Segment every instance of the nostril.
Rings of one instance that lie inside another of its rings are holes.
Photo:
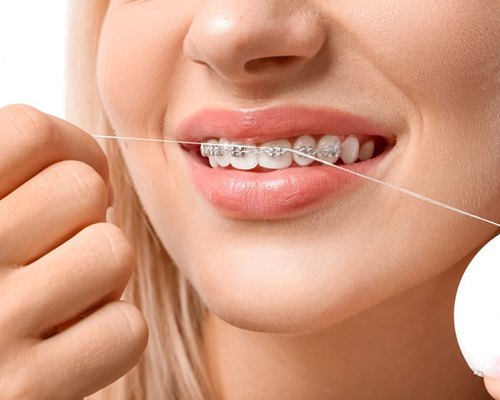
[[[253,73],[257,73],[267,69],[272,69],[278,67],[284,67],[289,65],[294,64],[301,60],[304,57],[296,56],[277,56],[273,57],[265,57],[261,58],[253,59],[245,63],[244,67],[247,72]]]

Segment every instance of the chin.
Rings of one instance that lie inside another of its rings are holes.
[[[321,260],[315,260],[314,265],[308,265],[306,254],[293,255],[289,253],[285,263],[276,251],[260,252],[260,257],[249,258],[242,257],[241,252],[224,253],[224,257],[216,261],[205,261],[203,265],[192,265],[196,277],[192,282],[194,287],[209,310],[219,318],[238,328],[258,332],[286,334],[306,334],[323,329],[342,320],[367,305],[360,302],[368,297],[358,295],[357,286],[352,281],[354,275],[345,272],[354,269],[341,262],[334,265],[321,264]]]

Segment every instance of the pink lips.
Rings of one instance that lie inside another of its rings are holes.
[[[230,168],[211,168],[198,156],[186,151],[190,174],[197,189],[202,196],[221,213],[234,218],[276,218],[294,215],[363,183],[362,179],[339,169],[322,165],[314,165],[306,167],[293,166],[287,169],[263,172],[242,171]],[[202,141],[215,137],[224,137],[231,140],[249,140],[255,144],[275,139],[288,138],[306,134],[327,134],[342,135],[353,134],[383,137],[390,142],[394,137],[384,127],[374,122],[348,113],[327,108],[314,108],[293,106],[249,111],[236,111],[217,109],[205,109],[195,114],[180,125],[176,139],[184,141]],[[385,152],[375,158],[343,167],[353,171],[368,174],[385,156]]]

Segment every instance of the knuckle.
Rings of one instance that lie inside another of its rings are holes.
[[[0,109],[0,123],[4,132],[8,133],[9,143],[14,137],[27,145],[36,147],[53,145],[57,141],[58,132],[53,126],[52,122],[49,116],[33,107],[22,104],[13,104]]]
[[[122,329],[121,336],[130,340],[131,344],[135,344],[135,349],[138,351],[142,351],[147,345],[149,335],[149,331],[147,323],[142,313],[134,304],[122,300],[113,303],[115,314],[116,322]]]
[[[106,272],[110,273],[114,278],[114,280],[123,283],[127,282],[130,278],[135,267],[135,253],[132,243],[126,237],[122,230],[115,225],[110,223],[98,223],[87,227],[93,245],[98,246],[111,259],[107,267]]]
[[[89,165],[83,162],[74,160],[65,160],[52,165],[56,174],[59,180],[58,184],[62,185],[62,187],[68,188],[78,200],[92,209],[103,210],[107,208],[108,197],[106,184],[103,178]]]

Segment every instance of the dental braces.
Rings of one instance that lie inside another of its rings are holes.
[[[244,157],[248,154],[265,154],[270,157],[274,158],[278,158],[287,152],[293,150],[279,145],[263,147],[216,143],[203,143],[200,148],[202,157],[221,157],[227,154],[233,157]],[[292,149],[295,151],[304,154],[305,159],[306,157],[311,156],[315,157],[320,155],[326,158],[338,158],[341,152],[340,143],[333,145],[321,146],[323,147],[316,149],[311,146],[300,146]]]

